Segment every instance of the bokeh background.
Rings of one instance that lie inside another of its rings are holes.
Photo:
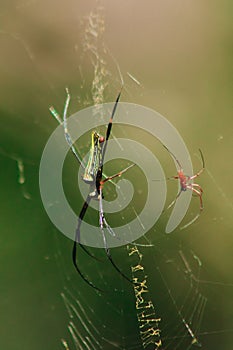
[[[206,163],[206,170],[198,181],[204,189],[204,210],[199,219],[185,230],[176,230],[169,237],[162,232],[170,213],[165,213],[148,237],[156,245],[154,249],[143,249],[144,265],[148,279],[148,285],[158,316],[162,316],[163,349],[190,349],[191,340],[181,319],[190,307],[191,319],[200,293],[206,297],[205,309],[197,307],[203,314],[202,322],[196,319],[198,336],[205,350],[229,350],[233,345],[233,257],[232,216],[233,212],[232,163],[233,130],[232,113],[232,18],[233,4],[230,0],[216,1],[153,0],[141,1],[83,1],[79,0],[57,1],[18,0],[9,2],[0,1],[0,110],[1,126],[0,149],[1,237],[0,260],[1,282],[0,291],[1,313],[0,319],[1,347],[9,350],[26,349],[141,349],[133,289],[109,266],[102,265],[97,269],[90,257],[81,256],[81,263],[85,268],[90,279],[94,279],[106,288],[121,291],[110,295],[98,295],[86,285],[75,272],[70,257],[73,243],[57,231],[46,215],[40,197],[38,177],[40,158],[47,140],[56,126],[47,109],[52,103],[61,112],[65,98],[64,88],[68,85],[72,93],[71,113],[97,102],[107,102],[115,99],[120,87],[118,64],[126,85],[121,100],[148,106],[165,116],[180,132],[190,152],[195,170],[199,169],[198,148],[202,149]],[[134,136],[156,152],[160,152],[166,174],[174,175],[175,167],[158,142],[136,132]],[[76,187],[76,165],[70,157],[64,181],[71,201]],[[124,271],[130,275],[130,264],[127,249],[114,250],[114,256]],[[199,210],[198,198],[193,198],[186,222]],[[80,197],[73,197],[73,201],[78,214],[82,204]],[[191,273],[180,257],[180,250],[184,253],[190,267],[194,265]],[[171,200],[177,191],[176,186],[168,184]],[[134,76],[140,84],[131,79],[127,72]],[[95,222],[97,217],[89,215],[89,220]],[[170,261],[175,271],[167,269]],[[98,35],[88,32],[91,27]],[[142,184],[138,181],[137,186],[143,190]],[[158,271],[162,271],[166,284]]]

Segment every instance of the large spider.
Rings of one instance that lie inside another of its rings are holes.
[[[132,281],[121,271],[113,260],[107,245],[104,229],[105,227],[112,236],[116,235],[108,223],[105,217],[103,207],[103,187],[106,182],[120,176],[136,164],[132,164],[114,175],[107,177],[103,172],[104,160],[107,146],[107,142],[111,134],[112,124],[113,120],[121,94],[122,88],[121,88],[114,105],[108,125],[105,137],[101,136],[95,131],[92,132],[91,139],[91,145],[90,154],[86,167],[83,163],[73,143],[67,127],[67,113],[70,100],[70,94],[68,88],[66,88],[66,99],[62,120],[58,113],[52,106],[49,109],[51,113],[61,125],[63,125],[65,138],[75,157],[84,170],[83,181],[90,186],[90,190],[81,210],[78,219],[78,223],[76,231],[72,254],[72,259],[76,270],[85,282],[96,290],[103,292],[103,290],[94,285],[82,272],[78,266],[77,259],[77,244],[90,256],[96,259],[80,242],[81,230],[80,232],[81,225],[87,210],[92,199],[99,201],[99,224],[103,239],[106,254],[111,263],[120,275],[130,282]]]

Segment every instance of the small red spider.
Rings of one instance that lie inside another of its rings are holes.
[[[196,174],[192,176],[188,176],[184,174],[182,167],[180,163],[173,153],[165,146],[164,146],[166,149],[172,156],[176,162],[179,168],[176,176],[173,176],[169,179],[175,179],[179,180],[180,184],[180,190],[177,195],[175,199],[171,202],[167,209],[171,208],[176,202],[176,201],[183,191],[190,190],[199,197],[200,201],[200,211],[193,220],[192,220],[187,224],[181,228],[181,229],[185,228],[191,224],[200,216],[201,212],[203,209],[203,203],[202,198],[203,190],[199,184],[195,183],[191,181],[196,178],[203,172],[205,168],[205,164],[203,155],[201,150],[199,148],[199,150],[201,157],[202,163],[202,167]]]

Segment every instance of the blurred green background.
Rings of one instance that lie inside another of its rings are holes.
[[[114,101],[119,90],[120,80],[116,65],[116,59],[126,82],[121,101],[132,102],[150,107],[165,116],[180,132],[192,156],[194,169],[199,169],[200,163],[196,156],[198,148],[202,149],[206,162],[206,170],[199,181],[204,190],[204,210],[198,221],[183,231],[177,230],[167,237],[162,231],[170,213],[165,213],[159,222],[149,234],[149,238],[155,245],[154,249],[143,249],[144,265],[148,279],[148,286],[158,313],[163,320],[164,349],[188,349],[188,345],[179,338],[175,339],[174,324],[185,331],[173,302],[166,310],[167,299],[171,300],[156,268],[162,271],[169,261],[173,261],[177,275],[168,270],[165,280],[173,288],[193,282],[191,290],[194,296],[196,287],[208,299],[199,333],[200,340],[205,350],[230,350],[233,346],[233,240],[232,231],[233,197],[232,176],[233,164],[232,157],[233,135],[232,108],[232,19],[233,5],[231,1],[163,1],[106,1],[27,1],[0,2],[0,100],[1,136],[0,141],[1,245],[0,264],[1,278],[0,297],[1,305],[0,328],[1,334],[0,347],[9,350],[26,349],[88,349],[84,344],[78,345],[67,326],[70,320],[70,305],[75,304],[80,313],[71,318],[78,329],[80,340],[88,336],[79,320],[84,320],[100,345],[93,343],[91,349],[141,349],[132,287],[127,285],[110,267],[93,268],[94,262],[82,254],[80,263],[88,271],[89,276],[107,288],[118,288],[121,292],[101,297],[83,283],[74,271],[71,260],[72,242],[59,233],[46,216],[40,197],[38,178],[40,158],[47,140],[56,126],[47,109],[52,104],[62,111],[65,97],[64,88],[69,85],[73,97],[70,108],[70,114],[96,102]],[[188,281],[184,265],[178,256],[179,249],[183,251],[190,265],[196,255],[202,263],[200,279],[207,282]],[[113,254],[123,270],[130,275],[130,264],[126,249],[119,249]],[[101,52],[105,60],[101,81],[94,81],[96,64],[92,62],[96,52]],[[198,198],[193,198],[186,222],[198,211]],[[175,169],[168,157],[164,165],[168,174],[173,175]],[[71,173],[67,187],[70,192],[75,191],[76,181]],[[136,84],[127,76],[127,72],[136,77],[141,85]],[[175,300],[179,301],[181,291],[173,289]],[[148,137],[147,143],[153,148],[159,145]],[[62,299],[61,292],[69,298],[68,306]],[[95,27],[98,37],[86,30]],[[75,172],[78,168],[72,162],[70,169]],[[20,180],[19,168],[26,181]],[[190,307],[196,304],[190,298]],[[173,187],[173,198],[177,187]],[[188,306],[183,304],[185,313]],[[88,218],[96,223],[96,218]],[[80,200],[77,213],[82,204]]]

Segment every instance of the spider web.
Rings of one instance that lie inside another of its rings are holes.
[[[107,274],[98,269],[93,275],[92,266],[89,272],[89,276],[94,275],[102,287],[106,289],[106,295],[95,293],[96,300],[89,306],[79,291],[78,298],[73,288],[66,285],[61,295],[70,318],[68,326],[72,342],[62,339],[62,343],[65,349],[173,349],[189,349],[202,346],[202,338],[206,335],[210,335],[213,331],[205,331],[203,327],[203,320],[211,312],[208,308],[208,299],[202,286],[211,282],[201,280],[202,262],[194,252],[188,247],[183,248],[181,242],[177,243],[172,242],[173,246],[169,252],[168,246],[170,242],[167,239],[165,252],[156,248],[142,248],[132,245],[127,247],[128,251],[128,260],[125,249],[121,249],[124,257],[125,265],[130,266],[133,286],[127,286],[124,281],[118,280],[116,287],[106,280]],[[91,88],[86,90],[92,91],[90,95],[85,98],[84,105],[92,104],[100,104],[106,101],[104,97],[109,88],[115,86],[116,92],[123,79],[118,64],[107,48],[104,43],[104,8],[99,6],[82,21],[83,43],[83,59],[91,64],[93,70],[87,69],[92,72]],[[92,305],[103,305],[107,306],[108,320],[103,321],[99,314],[97,315]],[[130,90],[143,86],[130,72],[126,73],[131,80]],[[116,332],[111,325],[106,324],[116,318],[122,326],[120,334],[118,326]],[[156,283],[154,287],[146,272],[146,265],[150,266],[150,271]],[[147,255],[153,256],[152,263],[144,264]],[[80,64],[79,71],[83,77],[88,76]],[[125,90],[130,91],[126,83]],[[83,78],[83,86],[87,80]],[[135,293],[132,297],[132,288]],[[154,244],[153,240],[148,242]],[[108,290],[111,285],[111,292]],[[129,289],[131,294],[129,299]]]
[[[196,244],[179,232],[169,237],[163,235],[163,221],[148,233],[146,243],[152,243],[153,247],[143,247],[131,245],[113,250],[112,254],[121,268],[133,281],[132,285],[123,280],[110,265],[102,250],[94,253],[104,261],[97,264],[91,259],[80,252],[79,257],[81,266],[89,277],[99,283],[106,293],[99,293],[89,288],[74,271],[71,261],[71,242],[60,235],[52,229],[55,255],[57,265],[55,271],[60,275],[62,287],[59,294],[66,317],[66,330],[57,332],[56,336],[62,348],[68,350],[125,349],[130,350],[151,349],[186,350],[198,347],[205,349],[228,349],[232,341],[233,328],[232,321],[232,278],[227,282],[221,282],[221,276],[216,270],[213,276],[204,254],[198,251]],[[104,30],[105,26],[104,7],[98,4],[82,21],[80,28],[82,35],[82,47],[75,47],[75,51],[82,54],[79,66],[80,90],[72,99],[83,107],[104,102],[108,99],[114,101],[122,80],[117,62],[104,43]],[[0,151],[2,164],[15,164],[14,174],[20,188],[23,203],[33,201],[33,185],[30,189],[30,179],[34,174],[35,161],[28,160],[26,156],[19,156],[24,150],[13,151],[1,147]],[[128,79],[125,83],[125,93],[134,95],[142,91],[142,85],[132,73],[128,73]],[[27,41],[19,36],[10,36],[22,45],[32,64],[36,66],[36,56],[27,45]],[[232,207],[232,202],[218,184],[217,189],[223,199],[227,199],[227,207]],[[36,2],[21,2],[18,7],[21,11]],[[58,93],[48,80],[49,89],[53,96]],[[94,225],[96,222],[96,214],[93,219],[91,212],[87,217]],[[209,178],[213,180],[213,189],[216,185],[216,180],[208,170]],[[200,230],[201,223],[197,222],[194,226],[196,233]],[[104,192],[111,195],[111,186]],[[226,304],[221,301],[223,294]],[[3,35],[11,33],[6,31]],[[62,101],[62,95],[58,94]]]

